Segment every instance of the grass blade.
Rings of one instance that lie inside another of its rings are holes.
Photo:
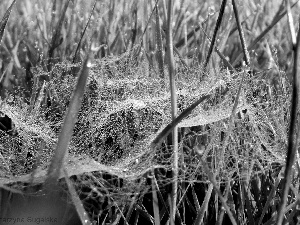
[[[74,205],[76,209],[77,213],[78,214],[82,224],[85,225],[92,225],[92,224],[88,216],[87,212],[86,212],[80,199],[76,192],[76,191],[73,185],[70,180],[66,169],[64,167],[63,172],[64,170],[65,179],[67,186],[71,195],[71,198]]]
[[[277,224],[279,225],[282,224],[285,211],[285,206],[287,202],[288,194],[290,186],[292,179],[293,165],[295,161],[296,152],[298,147],[300,134],[298,130],[297,121],[297,114],[299,98],[300,83],[300,79],[299,75],[300,71],[300,31],[298,31],[297,42],[296,46],[293,48],[294,52],[294,63],[293,74],[292,93],[290,119],[289,129],[288,146],[286,161],[286,167],[284,177],[284,186],[282,194],[280,208],[278,214]],[[295,135],[297,136],[295,140]]]
[[[224,198],[226,201],[229,207],[232,211],[235,215],[236,213],[234,201],[232,194],[232,188],[231,190],[232,181],[231,183],[228,179],[225,191],[225,195]],[[221,208],[220,212],[217,218],[217,224],[219,225],[223,224],[223,221],[225,213],[225,209],[223,208]]]
[[[144,45],[143,41],[144,43],[144,35],[145,35],[151,20],[154,12],[156,8],[156,6],[158,2],[158,0],[156,0],[155,5],[152,10],[149,18],[148,19],[146,24],[144,28],[143,27],[143,32],[140,38],[140,42],[138,46],[139,46],[135,54],[137,57],[140,53],[143,45]],[[134,44],[133,42],[132,45]],[[137,24],[137,21],[136,22]]]
[[[173,51],[173,34],[172,30],[173,16],[173,0],[169,0],[168,5],[168,11],[167,34],[167,51],[168,59],[169,75],[170,85],[171,97],[171,101],[172,119],[174,120],[177,116],[177,102],[175,78],[175,67]],[[176,125],[173,129],[172,135],[173,151],[174,152],[173,177],[174,181],[172,185],[172,201],[171,206],[172,210],[171,211],[170,220],[175,222],[177,196],[178,180],[178,129]]]
[[[47,67],[49,72],[51,69],[51,64],[54,52],[54,51],[62,42],[63,41],[61,37],[60,39],[61,31],[62,27],[66,13],[70,0],[67,0],[62,11],[58,22],[53,35],[49,48],[48,55],[48,63]]]
[[[199,203],[197,195],[194,189],[193,185],[191,185],[192,194],[194,202],[195,207],[196,205],[196,210],[197,214],[198,214],[201,208]]]
[[[71,138],[73,129],[75,124],[80,107],[87,80],[89,73],[89,54],[83,64],[83,66],[78,79],[77,84],[70,102],[70,105],[67,112],[61,132],[59,136],[57,146],[52,160],[49,168],[47,178],[45,184],[45,188],[50,191],[54,187],[56,186],[56,183],[60,175],[60,172],[63,167],[64,162],[67,156],[68,150],[68,145]]]
[[[247,45],[246,44],[243,30],[241,24],[237,7],[235,1],[236,0],[232,0],[232,4],[235,16],[238,29],[240,37],[241,45],[242,43],[242,48],[244,53],[246,65],[249,66],[250,64],[250,58],[249,53],[247,49]]]
[[[291,38],[293,46],[297,45],[296,44],[296,36],[294,24],[291,10],[290,0],[286,0],[287,15],[288,19],[288,24],[291,36]]]
[[[211,56],[214,48],[217,37],[217,35],[219,28],[220,28],[224,13],[227,1],[228,0],[223,0],[221,4],[221,6],[219,14],[214,31],[211,43],[206,60],[204,64],[204,69],[206,70]]]
[[[152,191],[152,195],[153,201],[152,199],[153,209],[154,215],[155,225],[159,225],[160,223],[159,206],[158,198],[157,195],[157,191],[158,191],[160,190],[156,190],[156,186],[155,175],[154,173],[151,180]]]
[[[85,33],[89,24],[95,8],[97,0],[95,0],[89,17],[85,27],[84,28],[84,29],[81,34],[80,39],[77,45],[73,58],[72,62],[75,63],[76,63],[77,55],[79,51],[79,49],[81,45],[82,40]]]
[[[236,217],[230,209],[226,202],[226,199],[223,197],[221,192],[218,187],[217,182],[215,178],[213,173],[209,170],[209,168],[206,163],[206,161],[205,163],[199,154],[200,157],[199,158],[203,166],[204,171],[207,175],[210,181],[213,185],[213,186],[219,197],[222,203],[222,204],[226,211],[233,225],[237,225],[237,223],[235,219]]]
[[[242,181],[241,188],[243,192],[244,197],[246,202],[246,205],[247,217],[249,221],[249,224],[255,224],[254,219],[251,208],[250,196],[251,196],[247,190],[247,187],[244,181]]]
[[[261,214],[258,222],[258,225],[262,224],[263,219],[276,193],[277,188],[282,178],[283,168],[279,173],[277,178],[267,199]]]
[[[203,202],[199,212],[198,213],[194,223],[194,225],[201,224],[203,223],[203,219],[206,211],[207,211],[208,207],[209,200],[210,200],[213,188],[213,187],[212,183],[210,183],[207,191]]]
[[[151,148],[153,149],[163,141],[167,136],[174,128],[176,126],[186,117],[191,113],[193,109],[194,109],[200,104],[211,97],[211,94],[207,94],[201,97],[184,110],[161,131],[151,143]],[[222,92],[221,95],[225,95],[228,91],[228,89]]]
[[[226,66],[232,71],[235,71],[234,67],[233,67],[223,54],[224,53],[221,53],[219,49],[218,50],[217,46],[215,46],[215,50],[219,56],[223,61]],[[206,32],[202,27],[201,25],[201,29],[208,40],[211,42],[211,40],[208,36]],[[203,43],[205,43],[204,40]]]
[[[0,45],[3,37],[7,22],[8,22],[10,15],[11,12],[14,5],[16,1],[17,0],[14,0],[11,4],[9,8],[6,11],[0,23]]]
[[[129,206],[129,208],[127,212],[126,218],[127,224],[128,222],[129,221],[135,206],[138,198],[139,197],[139,193],[135,193]],[[138,185],[140,187],[138,188],[136,189],[139,190],[140,190],[141,184],[142,186],[142,181],[140,181]]]
[[[150,18],[147,22],[148,14],[148,1],[146,0],[144,0],[141,7],[143,12],[142,25],[142,29],[145,31],[142,38],[143,40],[143,46],[146,52],[150,51],[149,50],[149,42],[148,44],[149,40],[150,42],[149,37],[146,27],[148,27],[150,22]],[[155,6],[154,8],[156,8]]]
[[[188,33],[186,37],[184,37],[178,41],[175,45],[176,48],[179,48],[183,46],[185,42],[186,38],[188,42],[192,37],[193,37],[195,33],[197,33],[204,24],[208,22],[206,21],[213,16],[209,16],[208,19],[207,19],[201,23],[202,24],[196,26],[193,30]],[[216,15],[215,13],[214,15]]]
[[[242,90],[245,78],[248,71],[245,67],[244,70],[239,86],[239,88],[234,101],[234,105],[232,109],[232,112],[230,116],[227,131],[225,134],[225,135],[221,149],[221,159],[219,163],[218,168],[222,168],[222,162],[224,162],[225,149],[226,149],[231,133],[232,132],[234,128],[234,124],[235,116],[237,111],[237,107],[239,102],[239,100],[242,94]]]
[[[164,70],[163,53],[163,46],[161,30],[160,18],[159,17],[158,5],[157,3],[155,7],[156,9],[156,38],[158,51],[157,52],[157,58],[159,70],[159,75],[162,79],[163,78],[165,77]]]

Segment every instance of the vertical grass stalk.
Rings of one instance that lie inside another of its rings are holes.
[[[235,1],[236,0],[232,0],[232,4],[236,20],[237,26],[239,33],[241,43],[243,51],[245,58],[246,65],[249,66],[250,64],[250,58],[245,39],[244,34],[240,20],[238,10]]]
[[[177,114],[176,89],[175,78],[175,67],[173,51],[172,23],[173,19],[173,0],[169,0],[168,5],[168,11],[167,34],[167,49],[168,59],[169,73],[171,97],[172,119],[173,120],[176,118]],[[177,198],[178,176],[178,128],[179,127],[175,126],[172,133],[172,138],[174,157],[173,174],[172,197],[171,204],[172,208],[170,217],[171,221],[175,222],[176,206]]]
[[[293,46],[294,56],[293,80],[292,86],[293,86],[291,103],[290,122],[289,128],[288,147],[286,161],[286,167],[284,177],[284,186],[281,197],[281,201],[280,208],[278,214],[277,224],[280,225],[282,224],[285,212],[285,208],[292,179],[293,166],[299,141],[299,135],[297,123],[297,114],[299,99],[299,95],[300,81],[299,77],[300,69],[300,31],[298,31],[297,39],[297,43]],[[295,32],[293,31],[290,29],[291,32]]]
[[[160,21],[158,8],[158,4],[155,5],[156,11],[156,32],[157,50],[157,58],[159,70],[159,77],[163,78],[165,77],[164,70],[163,53],[163,44],[162,39],[161,26]]]
[[[157,193],[156,187],[155,176],[154,170],[153,172],[151,182],[152,192],[152,196],[153,200],[152,200],[154,216],[155,225],[160,225],[160,220],[159,209],[159,205]]]

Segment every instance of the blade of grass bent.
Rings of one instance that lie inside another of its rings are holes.
[[[89,54],[83,64],[83,67],[81,71],[78,79],[77,84],[73,93],[67,113],[65,117],[63,126],[60,134],[58,140],[57,146],[55,150],[53,158],[50,165],[45,183],[45,189],[51,191],[51,188],[55,186],[58,179],[65,160],[67,156],[68,152],[68,148],[69,142],[71,138],[73,130],[81,104],[82,99],[86,84],[89,73]]]
[[[162,141],[173,129],[176,126],[186,117],[201,103],[207,99],[211,98],[211,94],[207,94],[201,97],[184,110],[161,131],[151,143],[151,148],[153,149],[162,142]],[[221,95],[225,95],[228,91],[228,89],[221,93]]]
[[[9,8],[6,11],[0,23],[0,45],[3,37],[7,22],[8,22],[12,9],[12,8],[14,5],[16,1],[17,0],[14,0],[11,4]]]

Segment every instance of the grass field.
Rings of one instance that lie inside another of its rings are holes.
[[[88,1],[78,0],[50,1],[28,0],[3,0],[0,4],[0,135],[0,210],[0,224],[208,224],[300,224],[298,123],[299,69],[299,1],[237,0],[228,1],[148,0]]]

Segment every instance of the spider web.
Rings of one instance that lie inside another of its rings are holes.
[[[66,164],[69,176],[76,176],[76,184],[90,182],[91,189],[97,172],[101,171],[134,183],[153,171],[172,171],[173,159],[173,146],[168,137],[161,146],[151,149],[150,145],[156,136],[171,120],[170,88],[168,78],[161,79],[154,68],[148,69],[147,61],[137,64],[129,52],[121,56],[96,60],[91,70],[87,86],[69,149],[69,157]],[[242,73],[230,74],[227,70],[211,71],[204,74],[202,66],[194,66],[188,70],[178,69],[176,79],[179,113],[195,101],[204,95],[210,94],[210,98],[198,106],[189,116],[179,123],[179,179],[196,182],[207,182],[207,175],[203,172],[199,157],[206,161],[213,172],[217,172],[220,181],[248,172],[248,176],[268,170],[276,163],[283,164],[286,146],[289,109],[290,87],[286,85],[277,90],[269,86],[267,81],[248,77],[243,84],[243,93],[239,101],[232,131],[225,147],[225,155],[221,155],[225,135],[228,131],[229,122]],[[1,102],[1,111],[9,116],[14,122],[17,135],[11,135],[0,131],[1,163],[1,183],[5,184],[18,181],[27,182],[30,178],[32,182],[42,182],[46,175],[46,171],[51,159],[76,80],[68,71],[77,66],[65,61],[54,66],[51,72],[52,79],[44,85],[44,90],[40,87],[38,98],[42,100],[32,108],[25,104],[7,99]],[[172,182],[172,178],[163,172],[156,175],[166,184]],[[46,74],[41,68],[36,68],[36,78]],[[222,169],[217,168],[219,159],[223,159]],[[50,97],[50,106],[46,100],[46,95]],[[226,95],[220,94],[227,88]],[[282,75],[281,84],[286,80]],[[43,86],[41,80],[38,86]]]

